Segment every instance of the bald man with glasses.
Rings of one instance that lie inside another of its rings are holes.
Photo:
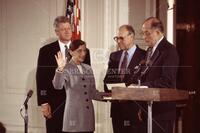
[[[126,84],[129,79],[134,73],[135,68],[145,56],[145,51],[139,48],[135,43],[135,32],[132,26],[130,25],[123,25],[119,27],[117,36],[113,38],[117,43],[120,49],[120,50],[111,53],[110,55],[107,72],[105,77],[104,80],[104,88],[105,92],[109,92],[108,88],[107,88],[106,84],[111,83],[124,83]],[[113,101],[111,104],[111,115],[113,128],[113,132],[116,133],[136,133],[137,131],[137,127],[136,125],[139,121],[137,115],[138,108],[136,104],[134,102],[130,101]],[[133,81],[133,82],[137,83],[137,80]]]

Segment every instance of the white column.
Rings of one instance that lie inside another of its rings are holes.
[[[118,14],[119,12],[118,17],[119,15],[118,19],[119,25],[128,24],[129,20],[128,16],[129,10],[129,0],[118,0],[118,10],[119,10]]]
[[[168,0],[168,4],[169,6],[167,12],[167,40],[173,44],[174,44],[174,7],[175,1],[173,0]]]

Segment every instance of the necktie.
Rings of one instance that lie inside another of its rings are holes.
[[[69,62],[71,58],[71,55],[70,55],[68,47],[65,45],[65,57],[67,62]]]
[[[150,59],[152,55],[153,48],[151,47],[150,46],[147,50],[146,60],[146,64],[147,66],[150,62]]]
[[[120,77],[122,82],[124,78],[125,77],[127,64],[128,60],[128,59],[127,55],[128,57],[128,53],[129,52],[125,51],[123,60],[121,64],[120,71]]]

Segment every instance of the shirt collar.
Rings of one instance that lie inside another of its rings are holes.
[[[134,53],[136,49],[136,45],[134,45],[128,50],[127,51],[129,56],[132,56]]]
[[[60,48],[63,49],[61,48],[65,48],[65,44],[69,49],[69,46],[71,42],[70,40],[67,44],[66,44],[62,42],[59,40],[58,40]]]

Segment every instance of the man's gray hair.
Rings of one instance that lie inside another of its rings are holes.
[[[60,23],[69,23],[71,26],[70,20],[65,16],[59,16],[55,18],[53,26],[55,27],[53,28],[57,28],[58,27]]]

